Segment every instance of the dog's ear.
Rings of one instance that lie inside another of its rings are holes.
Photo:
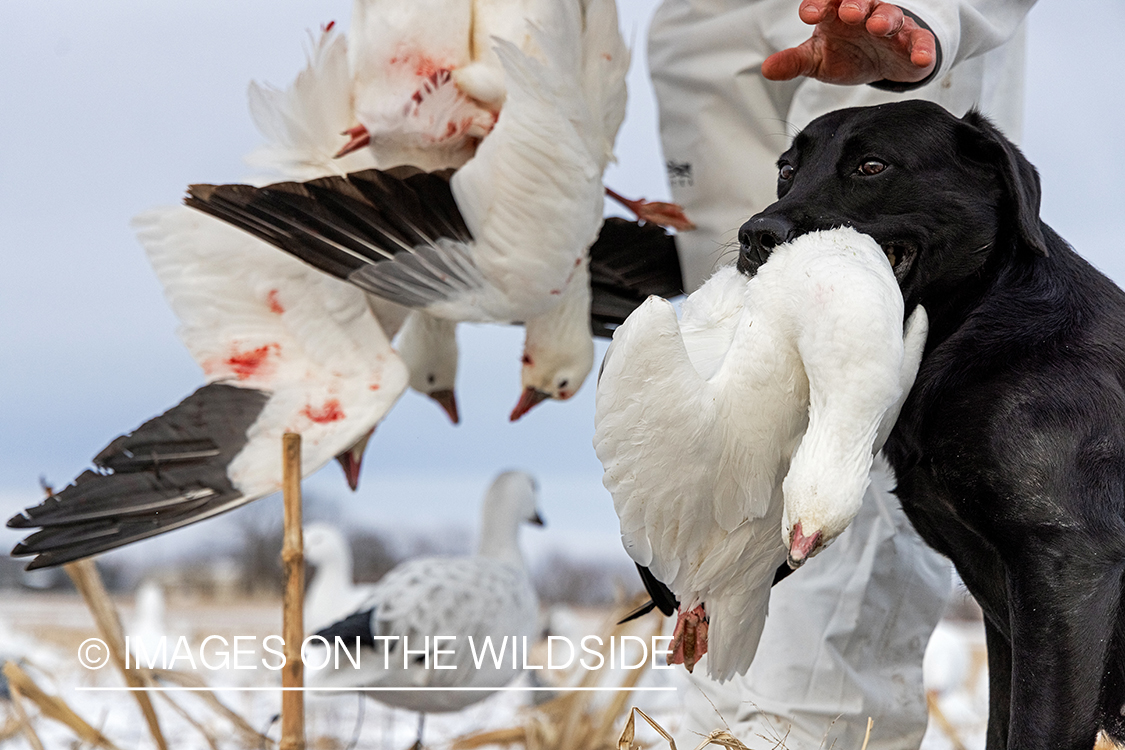
[[[1027,248],[1044,257],[1048,255],[1047,243],[1042,230],[1039,215],[1041,192],[1038,172],[1017,147],[1002,134],[989,120],[976,110],[970,110],[960,122],[957,134],[959,151],[968,158],[988,164],[997,170],[1002,181],[1019,238]]]

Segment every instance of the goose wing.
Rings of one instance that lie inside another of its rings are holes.
[[[591,309],[591,325],[596,335],[611,337],[613,328],[619,325],[650,295],[672,298],[683,294],[683,280],[674,238],[660,226],[611,217],[605,219],[598,236],[589,251],[589,270],[592,296]]]
[[[180,206],[150,211],[137,219],[138,231],[174,311],[181,321],[180,335],[210,383],[169,411],[114,441],[94,459],[100,472],[85,472],[73,485],[8,523],[18,528],[42,527],[16,548],[15,555],[38,555],[30,567],[53,565],[104,551],[219,514],[281,489],[280,435],[289,431],[302,433],[302,473],[310,474],[360,440],[384,417],[406,386],[407,373],[366,304],[363,292],[316,272],[220,222]]]

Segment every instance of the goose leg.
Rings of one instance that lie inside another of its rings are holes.
[[[685,612],[680,612],[674,631],[671,646],[671,653],[667,660],[669,664],[684,664],[688,671],[692,672],[695,665],[707,652],[708,618],[703,605],[699,605],[695,609]]]
[[[415,742],[411,747],[410,750],[423,750],[423,734],[425,717],[425,713],[420,712],[418,718],[418,725],[417,738]]]
[[[674,228],[679,231],[687,231],[695,229],[695,224],[688,219],[681,206],[677,204],[664,202],[651,202],[644,199],[629,199],[625,198],[610,188],[605,187],[607,195],[633,212],[639,220],[667,227]]]

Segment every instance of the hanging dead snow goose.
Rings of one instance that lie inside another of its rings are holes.
[[[525,322],[528,337],[521,376],[525,393],[512,418],[516,418],[545,397],[569,399],[583,383],[593,363],[587,252],[602,223],[602,174],[623,115],[627,53],[617,31],[615,10],[609,0],[595,0],[584,11],[576,2],[548,3],[553,21],[531,32],[544,59],[529,57],[508,41],[496,39],[496,49],[507,75],[507,98],[495,127],[468,162],[450,176],[404,170],[368,171],[302,183],[283,183],[266,187],[195,185],[186,203],[239,226],[328,273],[385,298],[449,320]]]
[[[926,318],[921,307],[910,317],[904,337],[902,300],[886,257],[874,241],[847,228],[805,235],[778,249],[750,280],[732,268],[722,269],[684,302],[682,321],[668,302],[651,297],[618,329],[605,359],[597,393],[595,447],[621,523],[623,544],[631,557],[671,590],[681,605],[673,658],[691,667],[706,652],[712,677],[722,680],[747,671],[756,649],[776,568],[788,556],[797,565],[841,533],[858,509],[873,458],[914,378],[925,340]]]
[[[379,154],[383,166],[411,165],[427,171],[463,165],[472,156],[480,140],[491,131],[503,100],[502,90],[490,103],[463,91],[454,77],[473,61],[473,28],[476,3],[469,1],[425,0],[403,3],[399,0],[355,0],[348,38],[348,55],[354,106],[352,121],[341,131],[351,139],[337,152],[342,156],[367,148]],[[509,2],[502,5],[520,6],[519,2]]]
[[[12,528],[42,528],[14,548],[13,555],[38,555],[29,568],[55,565],[107,550],[208,518],[279,490],[281,477],[279,439],[285,430],[303,435],[303,474],[311,473],[336,456],[354,487],[367,437],[405,389],[407,372],[360,290],[323,274],[214,219],[181,206],[152,209],[136,219],[137,231],[181,325],[180,334],[209,383],[172,409],[113,441],[93,460],[99,471],[83,473],[70,487],[8,521]],[[325,30],[304,72],[287,92],[250,88],[254,118],[269,142],[257,155],[257,164],[303,173],[340,168],[331,158],[332,119],[347,111],[346,59],[342,40]]]
[[[404,391],[409,373],[370,311],[364,293],[281,254],[233,228],[180,206],[152,211],[138,218],[139,231],[170,304],[181,322],[180,335],[209,382],[171,410],[114,441],[94,459],[103,473],[85,472],[70,486],[8,522],[16,528],[43,527],[15,548],[15,556],[38,554],[30,568],[67,562],[208,518],[281,489],[281,439],[285,431],[302,434],[302,473],[307,476],[338,455],[349,461],[352,447],[363,442]]]
[[[310,687],[357,687],[408,688],[402,691],[382,690],[367,695],[388,705],[425,713],[457,711],[492,694],[489,690],[435,690],[418,688],[500,688],[523,672],[512,657],[514,647],[532,643],[538,628],[538,600],[518,544],[518,528],[524,523],[543,525],[536,506],[538,491],[535,480],[525,472],[509,471],[496,477],[483,499],[477,554],[467,557],[430,557],[406,561],[387,573],[364,603],[349,616],[319,632],[333,646],[337,638],[354,653],[356,637],[361,645],[358,669],[343,657],[338,668],[320,669],[309,674]],[[419,649],[427,637],[432,644],[434,636],[455,636],[442,642],[441,670],[431,661],[432,651],[424,660],[419,653],[404,655],[404,648]],[[478,669],[474,662],[474,648],[478,656],[487,653],[503,656],[497,660],[485,655]],[[492,653],[484,644],[491,638]],[[311,654],[306,661],[316,664]]]
[[[388,119],[376,148],[360,149],[341,157],[335,153],[340,128],[354,120],[354,102],[360,98],[370,103],[382,98],[396,103],[395,92],[372,87],[379,83],[353,73],[348,60],[349,44],[366,29],[370,4],[362,0],[356,6],[352,27],[347,38],[333,34],[331,25],[323,31],[307,67],[286,91],[252,82],[249,89],[250,110],[256,125],[267,141],[247,157],[247,162],[262,174],[287,179],[309,179],[375,167],[392,168],[416,160],[436,169],[460,165],[464,159],[439,144],[421,152],[415,151],[416,126],[409,111],[400,111],[398,121]],[[458,357],[455,325],[420,313],[369,294],[369,304],[384,332],[392,339],[411,372],[409,387],[434,399],[455,424],[459,421],[456,404],[455,385]],[[345,466],[353,490],[364,445],[356,445]],[[431,43],[440,47],[443,42],[440,34],[428,38]],[[415,47],[416,55],[423,55],[425,47]],[[260,179],[255,184],[264,184],[274,180]]]

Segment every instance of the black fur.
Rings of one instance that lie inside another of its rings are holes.
[[[1119,741],[1125,738],[1125,633],[1120,602],[1125,560],[1125,295],[1038,219],[1040,189],[1037,173],[1015,146],[977,112],[958,119],[929,102],[907,102],[830,113],[809,124],[780,159],[779,200],[742,226],[739,268],[751,274],[778,242],[809,231],[847,225],[874,237],[898,261],[895,270],[909,312],[921,303],[930,315],[930,332],[918,377],[885,449],[898,477],[898,496],[915,527],[929,544],[950,557],[985,613],[991,687],[988,748],[1091,749],[1099,727]]]

